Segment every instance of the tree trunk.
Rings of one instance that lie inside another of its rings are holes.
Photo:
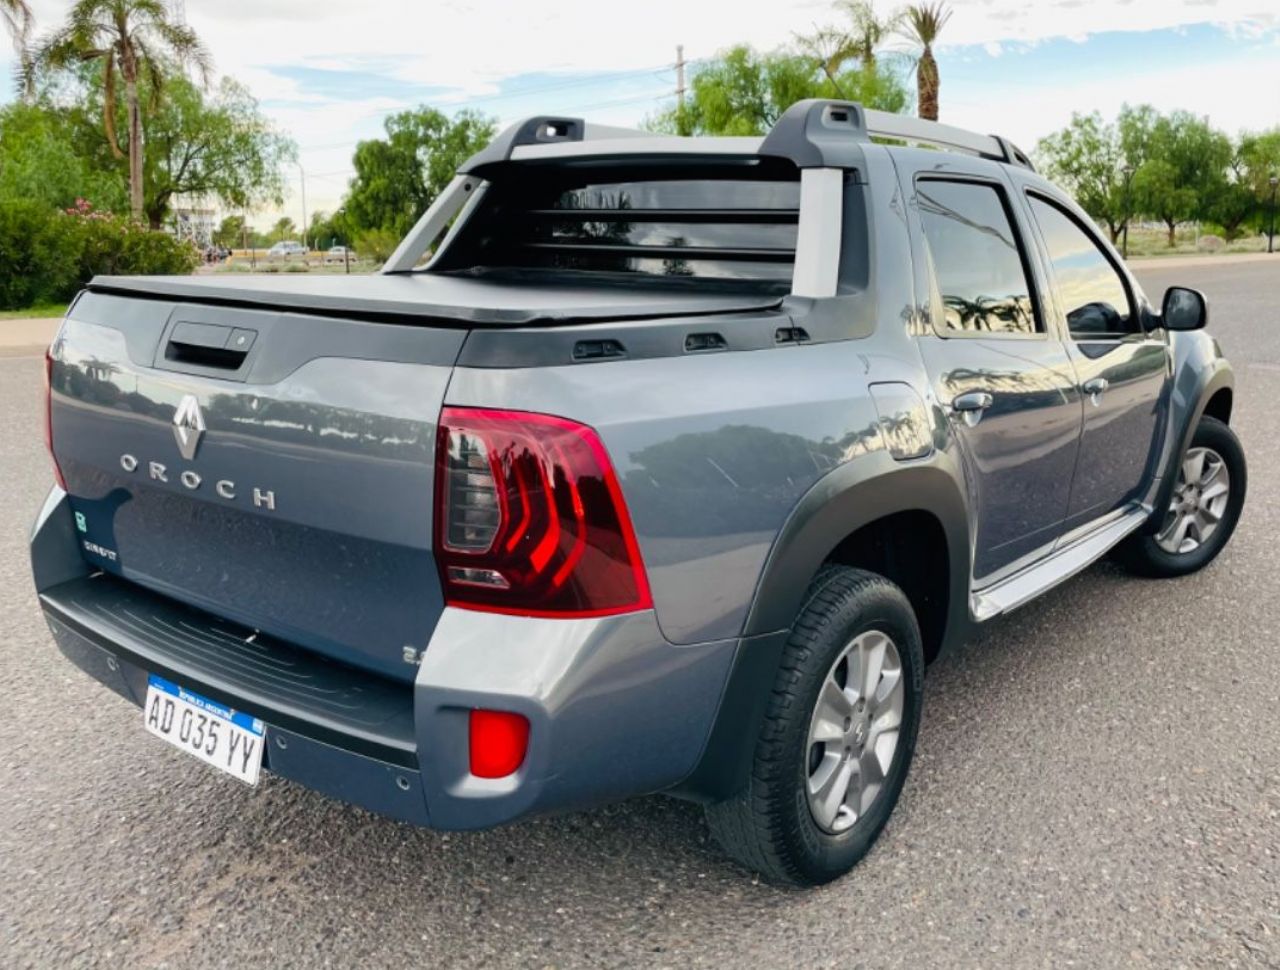
[[[141,118],[140,105],[136,79],[127,79],[126,84],[126,91],[128,114],[128,148],[130,203],[132,218],[139,223],[144,220],[143,158]]]
[[[917,66],[918,115],[922,119],[938,121],[938,103],[940,83],[937,64],[930,47],[925,46]]]
[[[1176,243],[1175,234],[1176,222],[1171,220],[1165,220],[1168,231],[1167,238],[1167,243],[1170,248],[1175,247]]]

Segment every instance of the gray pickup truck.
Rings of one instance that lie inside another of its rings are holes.
[[[58,648],[78,667],[143,709],[142,728],[217,769],[254,784],[262,769],[380,813],[439,829],[487,827],[532,815],[661,791],[704,802],[712,833],[736,860],[776,881],[813,885],[846,873],[874,842],[899,797],[916,742],[925,666],[983,622],[1018,607],[1107,554],[1148,576],[1186,575],[1210,562],[1226,545],[1244,504],[1247,466],[1229,423],[1234,384],[1196,291],[1172,288],[1157,311],[1085,214],[1006,140],[823,100],[794,105],[765,138],[676,139],[543,117],[515,125],[469,161],[377,276],[97,277],[73,304],[48,356],[48,439],[57,477],[31,538],[35,585]]]

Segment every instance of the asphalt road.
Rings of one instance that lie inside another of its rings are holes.
[[[1215,566],[1178,582],[1139,581],[1101,565],[987,631],[931,670],[917,760],[898,811],[877,847],[851,877],[815,892],[788,892],[762,885],[720,857],[693,805],[657,797],[479,834],[443,834],[412,829],[333,802],[273,777],[252,791],[146,736],[137,711],[59,659],[38,613],[27,572],[26,531],[50,478],[40,437],[41,367],[35,358],[0,361],[0,966],[568,966],[744,964],[759,966],[1280,966],[1280,543],[1280,259],[1275,262],[1141,271],[1150,293],[1176,280],[1204,288],[1213,303],[1212,327],[1239,367],[1235,423],[1250,455],[1250,496],[1235,539]]]

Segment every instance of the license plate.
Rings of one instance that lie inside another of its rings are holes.
[[[265,742],[265,727],[262,721],[246,713],[233,710],[153,674],[149,676],[143,722],[146,730],[182,750],[250,785],[257,784]]]

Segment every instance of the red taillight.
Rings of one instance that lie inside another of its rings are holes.
[[[470,774],[483,778],[501,778],[512,774],[519,769],[524,760],[528,743],[529,721],[518,713],[478,709],[470,712],[469,751]]]
[[[66,483],[53,450],[52,421],[52,371],[54,361],[50,347],[45,354],[45,395],[44,420],[44,433],[45,441],[53,466],[55,480],[60,488],[67,490]]]
[[[650,608],[652,603],[639,549],[613,468],[601,441],[591,428],[559,417],[523,412],[445,407],[441,417],[437,453],[435,547],[448,604],[485,611],[542,616],[598,616]]]

